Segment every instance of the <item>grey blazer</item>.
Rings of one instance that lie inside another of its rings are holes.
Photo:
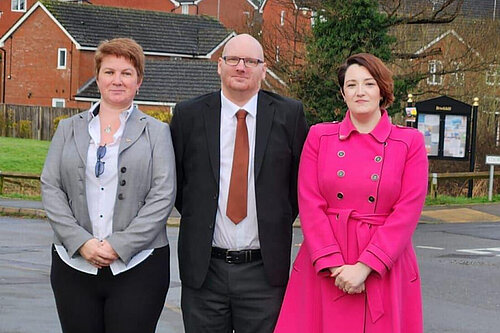
[[[173,207],[176,191],[175,160],[169,126],[143,113],[136,108],[127,121],[120,145],[118,159],[118,185],[113,218],[113,233],[107,240],[123,261],[127,264],[134,255],[143,250],[161,247],[168,244],[166,233],[166,221]],[[88,112],[84,112],[61,121],[52,140],[41,177],[42,202],[55,235],[54,242],[65,247],[70,257],[79,255],[78,250],[87,240],[93,238],[91,222],[89,216],[87,203],[85,170],[90,137],[88,130],[89,117]]]

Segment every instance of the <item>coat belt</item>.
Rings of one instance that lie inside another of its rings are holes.
[[[333,224],[336,223],[340,229],[342,234],[340,239],[337,237],[344,261],[351,262],[357,261],[361,253],[348,253],[348,223],[358,223],[358,229],[370,228],[370,226],[382,226],[389,214],[367,214],[358,212],[352,209],[342,209],[328,208],[326,214],[335,217],[329,221]],[[381,279],[371,274],[365,282],[365,290],[367,297],[368,306],[373,322],[376,322],[384,313],[382,297]],[[364,250],[370,241],[370,234],[369,230],[358,230],[357,237],[358,248],[360,252]],[[339,298],[348,294],[342,293]]]

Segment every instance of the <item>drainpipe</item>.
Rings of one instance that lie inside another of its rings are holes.
[[[3,65],[1,83],[2,81],[2,86],[1,103],[4,104],[5,102],[5,95],[6,87],[5,89],[6,81],[6,51],[4,48],[0,48],[0,49],[2,52],[2,61]]]

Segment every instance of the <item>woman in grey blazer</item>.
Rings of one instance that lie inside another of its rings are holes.
[[[52,254],[51,283],[63,332],[78,333],[137,333],[154,332],[165,300],[169,284],[169,250],[165,224],[175,201],[175,164],[169,126],[144,114],[133,105],[133,99],[138,91],[144,77],[144,55],[141,47],[132,39],[118,38],[100,44],[95,55],[95,71],[101,99],[87,111],[61,121],[53,138],[42,173],[42,200],[55,236]]]

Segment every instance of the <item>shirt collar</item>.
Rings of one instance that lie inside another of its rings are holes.
[[[100,101],[91,106],[91,107],[88,112],[89,112],[89,121],[91,120],[99,114],[100,108]],[[126,110],[122,112],[121,111],[120,118],[122,121],[127,121],[130,116],[134,110],[136,106],[132,103],[130,107]]]
[[[240,107],[232,102],[226,98],[221,89],[221,109],[224,114],[229,117],[235,116],[236,112],[243,109],[248,112],[251,116],[256,117],[257,109],[258,93],[252,96],[248,102],[244,106]]]
[[[381,110],[382,114],[380,119],[377,125],[369,134],[373,137],[378,141],[382,143],[386,141],[391,131],[391,123],[386,110]],[[350,136],[352,132],[358,132],[352,122],[350,118],[350,111],[348,110],[343,120],[340,124],[339,135],[339,140],[346,140]]]

